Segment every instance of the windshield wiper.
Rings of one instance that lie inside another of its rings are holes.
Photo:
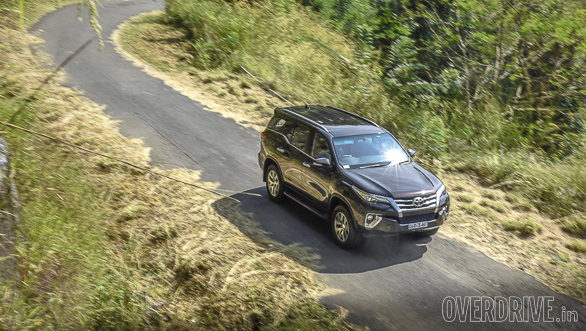
[[[388,163],[377,164],[362,166],[363,167],[358,167],[358,169],[371,168],[376,167],[387,166],[392,164],[392,162],[390,162]],[[411,161],[407,160],[396,164],[394,165],[400,165],[405,163],[409,163]]]
[[[370,165],[359,167],[359,169],[369,168],[376,167],[387,166],[391,164],[393,162],[388,162],[390,163],[376,164]]]

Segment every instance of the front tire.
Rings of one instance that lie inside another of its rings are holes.
[[[268,195],[271,201],[278,203],[282,201],[284,196],[284,187],[282,177],[277,167],[274,164],[269,166],[267,170],[266,185]]]
[[[363,233],[357,227],[353,221],[348,211],[345,207],[340,205],[335,208],[331,216],[331,224],[334,240],[338,246],[347,249],[357,247],[363,243],[364,241]]]

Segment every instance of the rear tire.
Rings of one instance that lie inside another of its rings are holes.
[[[331,215],[331,228],[335,243],[339,246],[345,249],[348,249],[360,246],[364,241],[363,233],[355,224],[347,209],[344,206],[340,205],[336,207]]]
[[[277,167],[273,164],[268,167],[267,171],[266,180],[266,186],[268,195],[271,201],[279,203],[283,200],[284,194],[284,189],[282,177]]]

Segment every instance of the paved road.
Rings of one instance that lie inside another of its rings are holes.
[[[460,243],[439,236],[424,240],[409,237],[379,238],[354,251],[342,251],[330,240],[327,224],[294,203],[272,204],[266,197],[256,157],[259,147],[259,134],[215,113],[206,111],[203,106],[174,91],[159,80],[149,76],[118,55],[109,43],[101,53],[97,48],[97,42],[93,42],[65,68],[69,78],[65,85],[78,88],[94,101],[107,105],[106,111],[114,119],[121,120],[121,132],[127,136],[143,138],[152,149],[152,163],[170,167],[182,166],[203,171],[202,179],[221,183],[221,189],[259,193],[264,197],[237,194],[245,211],[252,213],[262,228],[272,233],[273,238],[287,244],[299,242],[321,255],[324,267],[318,277],[331,287],[343,290],[341,294],[324,298],[323,303],[332,306],[340,305],[350,311],[349,320],[373,330],[471,330],[513,329],[518,330],[558,329],[586,330],[586,311],[578,301],[554,292],[525,273],[511,269]],[[562,308],[578,312],[581,321],[577,323],[490,322],[476,323],[456,321],[449,323],[442,318],[442,301],[449,296],[517,296],[553,296],[551,317],[562,317]],[[95,34],[85,21],[79,23],[75,6],[68,6],[45,16],[32,30],[45,39],[44,51],[59,63]],[[103,35],[108,38],[116,27],[130,16],[165,7],[162,0],[145,0],[103,2],[104,8],[100,8],[100,22],[103,27]]]

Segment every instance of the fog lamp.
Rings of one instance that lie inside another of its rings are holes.
[[[374,214],[367,214],[366,218],[365,219],[365,225],[366,229],[370,229],[369,230],[377,226],[382,220],[382,215]]]

